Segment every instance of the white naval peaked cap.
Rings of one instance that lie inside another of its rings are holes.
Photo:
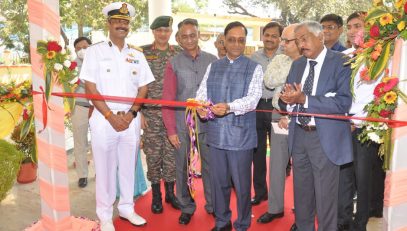
[[[102,13],[110,19],[110,18],[123,19],[127,20],[131,20],[132,19],[130,18],[135,16],[135,8],[130,4],[123,2],[115,2],[108,5],[103,8]]]

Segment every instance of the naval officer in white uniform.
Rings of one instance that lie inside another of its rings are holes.
[[[120,189],[120,199],[118,205],[119,214],[121,218],[127,220],[134,225],[139,226],[146,224],[145,219],[135,213],[133,199],[135,162],[140,138],[140,117],[137,113],[142,105],[134,103],[91,99],[95,108],[89,120],[92,138],[92,147],[94,158],[96,174],[96,212],[101,224],[101,231],[115,231],[112,221],[113,207],[116,197],[116,174],[118,174]],[[135,15],[135,8],[128,3],[116,2],[104,7],[103,12],[107,17],[107,25],[109,32],[109,37],[107,41],[98,43],[88,48],[86,52],[81,72],[80,78],[86,81],[85,86],[87,94],[112,96],[145,98],[147,94],[147,84],[155,80],[142,52],[138,48],[126,43],[124,39],[128,36],[130,19]]]

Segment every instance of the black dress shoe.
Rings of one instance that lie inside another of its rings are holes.
[[[349,231],[350,229],[350,225],[348,224],[338,224],[337,227],[337,231]]]
[[[181,216],[179,218],[179,224],[181,224],[185,225],[189,224],[191,219],[193,215],[194,214],[182,213],[181,212]]]
[[[226,226],[220,227],[215,226],[215,227],[210,230],[212,231],[231,231],[232,229],[232,225],[230,221],[225,225]]]
[[[268,196],[266,195],[261,197],[254,196],[256,197],[252,198],[251,203],[253,205],[258,205],[262,202],[260,201],[264,201],[268,200]]]
[[[291,226],[290,231],[297,231],[298,230],[296,224],[295,223]]]
[[[78,181],[78,185],[81,189],[82,188],[86,187],[88,183],[87,178],[80,178]]]
[[[265,213],[258,218],[257,221],[259,223],[265,224],[270,222],[274,219],[276,218],[280,218],[284,216],[284,212],[279,213],[275,214],[272,214],[267,212]]]

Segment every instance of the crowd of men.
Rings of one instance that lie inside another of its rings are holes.
[[[254,111],[276,109],[290,112],[335,115],[366,116],[363,106],[370,102],[375,84],[360,82],[357,74],[354,87],[350,85],[351,69],[348,60],[359,45],[356,41],[364,29],[364,12],[356,12],[347,17],[346,24],[346,35],[352,47],[346,48],[338,41],[345,27],[341,16],[333,14],[325,15],[319,22],[309,21],[284,27],[276,22],[267,23],[262,30],[263,47],[248,57],[244,55],[248,29],[240,22],[230,22],[214,43],[218,52],[217,57],[199,48],[199,24],[196,19],[188,18],[180,22],[175,36],[178,45],[169,45],[173,22],[171,16],[160,16],[150,25],[155,41],[140,48],[127,44],[126,39],[135,10],[130,4],[117,2],[107,5],[102,12],[107,16],[108,40],[92,45],[88,38],[78,38],[74,43],[81,67],[80,78],[84,83],[78,90],[89,94],[182,101],[193,97],[203,105],[197,109],[200,119],[197,123],[205,204],[204,209],[215,218],[215,230],[248,230],[251,223],[251,208],[268,199],[268,210],[257,219],[258,223],[266,224],[284,216],[284,192],[286,177],[290,171],[292,157],[295,221],[290,230],[314,231],[316,217],[319,231],[365,230],[369,217],[382,217],[384,173],[380,169],[377,144],[361,144],[357,137],[360,132],[360,121],[331,119],[316,116],[292,115]],[[76,162],[80,187],[87,186],[87,169],[86,148],[88,122],[90,126],[96,175],[96,211],[103,231],[115,230],[112,220],[113,206],[116,199],[116,180],[120,190],[118,208],[120,217],[136,226],[143,226],[148,222],[134,211],[133,193],[135,178],[134,170],[141,139],[147,162],[147,179],[151,182],[152,192],[151,212],[163,213],[161,185],[163,179],[165,187],[165,201],[181,211],[178,223],[185,226],[191,221],[197,206],[188,185],[188,158],[190,147],[190,134],[185,126],[185,109],[137,103],[100,100],[91,100],[91,105],[84,101],[77,101],[73,117]],[[237,193],[237,220],[231,222],[230,197],[232,188]],[[269,184],[267,187],[267,142],[271,147],[268,169]],[[288,135],[277,131],[281,129],[288,129]],[[353,206],[355,197],[357,206],[354,215]],[[253,182],[254,196],[250,195]],[[141,127],[145,132],[140,139]]]

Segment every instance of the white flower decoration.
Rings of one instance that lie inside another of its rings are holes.
[[[63,48],[60,53],[64,55],[66,54],[66,50]]]
[[[54,68],[56,71],[61,71],[63,69],[63,65],[59,63],[55,63]]]
[[[63,65],[68,68],[71,66],[71,61],[69,60],[65,60]]]
[[[368,135],[369,139],[376,143],[380,144],[384,141],[374,132],[370,132],[366,135]]]
[[[78,81],[78,77],[76,77],[70,81],[70,85],[71,83],[72,85],[76,83]]]

